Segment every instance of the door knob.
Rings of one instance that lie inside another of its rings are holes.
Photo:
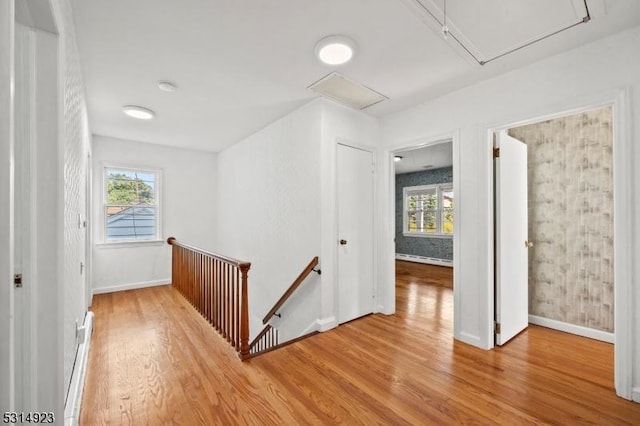
[[[535,244],[531,241],[525,241],[525,247],[528,248],[532,248],[534,245]]]
[[[341,244],[339,245],[346,245],[347,243],[347,241],[343,239],[340,239],[339,243]]]

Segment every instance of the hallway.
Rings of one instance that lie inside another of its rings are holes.
[[[82,424],[183,424],[187,425],[270,424],[502,424],[637,424],[640,419],[640,405],[616,397],[613,388],[613,349],[611,345],[539,327],[532,326],[506,346],[488,352],[452,340],[452,289],[426,283],[419,277],[399,273],[397,284],[397,315],[371,315],[242,363],[235,353],[170,285],[101,295],[94,297],[95,327],[81,416]]]

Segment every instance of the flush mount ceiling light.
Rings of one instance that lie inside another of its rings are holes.
[[[350,61],[355,53],[356,45],[354,41],[346,36],[338,35],[333,35],[321,39],[316,45],[315,52],[320,61],[328,65],[341,65]]]
[[[402,161],[403,157],[401,156],[396,156],[398,155],[394,156],[394,162],[398,162]]]
[[[139,106],[133,105],[126,105],[121,108],[125,114],[129,116],[137,119],[148,120],[154,118],[155,112],[147,108]]]

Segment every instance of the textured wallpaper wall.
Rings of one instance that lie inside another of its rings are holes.
[[[58,4],[61,20],[60,37],[60,46],[63,51],[63,86],[64,138],[63,142],[64,168],[64,280],[65,291],[64,320],[64,382],[66,390],[70,380],[77,348],[76,329],[76,321],[82,325],[86,309],[86,286],[84,272],[80,274],[80,262],[86,263],[86,249],[84,237],[85,229],[78,227],[78,216],[83,220],[87,220],[86,201],[86,186],[88,170],[88,155],[91,143],[87,117],[84,88],[79,56],[77,47],[71,7],[69,0],[59,0]]]
[[[453,260],[453,238],[405,237],[403,233],[403,188],[412,186],[427,185],[453,182],[453,167],[447,167],[438,169],[416,172],[400,174],[396,175],[395,195],[396,197],[396,210],[395,215],[396,219],[396,254],[407,254],[449,260]]]
[[[609,332],[614,332],[614,306],[613,255],[612,110],[608,107],[600,109],[512,129],[508,133],[528,145],[529,238],[536,244],[529,252],[529,314]]]

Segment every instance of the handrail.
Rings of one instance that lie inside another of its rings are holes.
[[[251,263],[246,261],[242,261],[211,252],[205,250],[197,247],[182,243],[178,242],[174,237],[169,237],[166,242],[170,245],[174,245],[185,248],[198,253],[215,258],[222,261],[233,265],[239,267],[250,267]]]
[[[249,345],[250,349],[253,349],[260,340],[273,328],[271,325],[266,325],[263,329],[254,339]]]
[[[322,271],[313,269],[319,264],[319,259],[316,255],[307,266],[290,286],[282,296],[275,304],[272,308],[266,315],[263,320],[263,324],[266,324],[277,312],[288,299],[296,290],[304,280],[312,271],[320,274]]]
[[[166,242],[172,246],[172,284],[234,348],[243,362],[251,356],[249,344],[248,279],[248,273],[251,263],[241,261],[213,253],[182,243],[178,243],[174,237],[169,237]]]

